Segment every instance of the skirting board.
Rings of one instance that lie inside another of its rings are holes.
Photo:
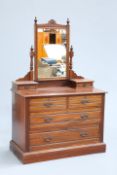
[[[43,161],[55,159],[69,157],[77,156],[81,155],[94,153],[105,152],[106,148],[106,145],[103,143],[99,143],[83,145],[71,147],[59,148],[54,149],[50,150],[37,151],[27,152],[23,152],[12,140],[10,143],[10,148],[13,153],[20,159],[22,163],[27,164],[25,163],[30,163]]]

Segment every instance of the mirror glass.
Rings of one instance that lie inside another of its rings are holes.
[[[48,29],[40,28],[38,29],[37,40],[37,50],[38,68],[38,79],[57,78],[62,77],[66,77],[66,40],[66,30],[64,29]]]

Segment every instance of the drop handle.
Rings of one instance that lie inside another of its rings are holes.
[[[54,104],[50,103],[44,103],[43,105],[48,108],[52,106]]]
[[[83,99],[79,102],[82,104],[86,104],[89,103],[89,100],[87,99]]]
[[[80,137],[84,137],[88,136],[88,133],[86,132],[81,132],[80,135]]]
[[[80,117],[83,121],[84,120],[88,119],[88,115],[86,114],[81,114]]]
[[[52,137],[47,137],[43,139],[45,140],[43,141],[47,142],[51,142],[52,141]]]
[[[52,120],[53,119],[49,117],[45,117],[44,121],[46,122],[44,123],[50,123]]]

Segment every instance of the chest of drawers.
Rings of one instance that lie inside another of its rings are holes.
[[[73,156],[92,153],[101,152],[105,152],[105,145],[103,142],[103,135],[104,113],[104,103],[105,93],[102,91],[93,89],[92,90],[82,91],[70,90],[60,91],[52,92],[48,90],[48,93],[40,90],[38,93],[35,89],[29,91],[21,90],[13,90],[13,125],[11,146],[11,150],[21,159],[23,163],[27,163],[46,160]]]

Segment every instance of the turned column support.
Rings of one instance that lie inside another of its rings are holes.
[[[33,71],[33,59],[35,54],[34,51],[33,47],[31,45],[30,52],[30,71]]]
[[[73,48],[71,45],[69,54],[70,60],[70,66],[69,64],[71,70],[72,68],[72,60],[74,55]]]

